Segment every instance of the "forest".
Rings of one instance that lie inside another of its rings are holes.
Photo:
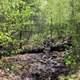
[[[80,80],[80,34],[80,0],[0,0],[0,80]]]

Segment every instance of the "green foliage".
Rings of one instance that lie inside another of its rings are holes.
[[[10,42],[12,42],[12,37],[10,33],[6,33],[0,32],[0,43],[2,43],[6,45],[7,44]]]
[[[65,76],[63,75],[59,76],[59,80],[77,80],[76,75],[77,74],[70,74],[72,75]]]
[[[68,54],[68,52],[65,53],[65,60],[64,58],[65,64],[70,65],[74,63],[75,61],[74,56],[73,58],[74,53],[77,59],[77,55],[80,56],[80,38],[80,7],[79,2],[80,4],[80,0],[48,0],[0,0],[0,43],[4,45],[8,46],[9,43],[11,43],[15,45],[19,45],[20,42],[25,42],[23,41],[25,40],[20,38],[20,40],[16,37],[11,34],[14,32],[20,31],[22,30],[26,30],[35,31],[35,34],[33,34],[31,33],[29,41],[33,42],[35,44],[40,44],[44,38],[46,38],[48,35],[53,37],[64,36],[72,35],[72,42],[74,50],[73,54],[72,55]],[[6,51],[6,54],[13,53],[15,51],[10,51],[8,48],[8,53]],[[14,46],[17,48],[19,47]],[[19,38],[19,35],[18,36]]]
[[[32,36],[30,40],[30,42],[34,45],[40,45],[42,43],[43,39],[43,35],[41,34],[36,34]]]
[[[75,60],[72,54],[73,53],[69,53],[66,49],[64,59],[64,63],[67,65],[71,65],[75,64]]]

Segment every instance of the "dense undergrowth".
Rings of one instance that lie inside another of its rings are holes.
[[[59,54],[62,49],[64,52],[64,64],[70,68],[70,71],[68,75],[67,76],[63,76],[63,74],[60,78],[61,80],[79,80],[80,78],[78,79],[77,79],[75,75],[78,74],[79,74],[80,58],[80,4],[80,0],[0,0],[0,59],[8,57],[16,56],[21,54],[25,55],[25,53],[28,53],[30,56],[30,53],[36,53],[36,55],[39,53],[45,53],[43,54],[48,53],[53,50],[53,53],[58,50]],[[3,62],[5,61],[0,60],[0,67],[6,68],[6,67],[10,69],[13,65],[8,62]],[[71,36],[71,44],[67,44],[66,46],[66,38]],[[47,40],[48,41],[47,43],[49,43],[47,47],[46,48],[46,39],[49,38],[54,40],[51,42],[49,42],[50,40]]]

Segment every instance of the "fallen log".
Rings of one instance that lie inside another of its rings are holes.
[[[71,46],[73,45],[70,43],[58,43],[60,44],[56,44],[50,47],[50,51],[48,52],[57,51],[65,51],[65,49],[67,49]],[[45,49],[46,48],[42,46],[42,47],[29,48],[24,48],[22,52],[21,53],[21,54],[30,53],[43,53]]]
[[[70,45],[71,46],[73,45],[70,43],[60,43],[58,44],[57,44],[51,47],[51,51],[65,51],[65,49],[69,49]]]

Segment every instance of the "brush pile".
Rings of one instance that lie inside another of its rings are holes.
[[[60,41],[54,41],[54,39],[50,39],[50,38],[44,40],[42,46],[43,47],[38,47],[34,48],[34,47],[28,50],[29,49],[24,49],[23,52],[20,52],[25,54],[21,54],[14,56],[10,57],[6,57],[6,59],[4,58],[2,59],[4,62],[7,61],[5,62],[10,63],[11,66],[15,66],[17,67],[12,67],[10,68],[10,72],[11,72],[9,76],[10,80],[14,79],[15,80],[58,80],[58,76],[61,74],[63,74],[67,75],[69,71],[69,69],[64,63],[64,54],[66,49],[69,50],[71,45],[72,45],[71,42],[71,37],[67,37],[67,38],[59,40]],[[10,76],[11,74],[11,78]]]

